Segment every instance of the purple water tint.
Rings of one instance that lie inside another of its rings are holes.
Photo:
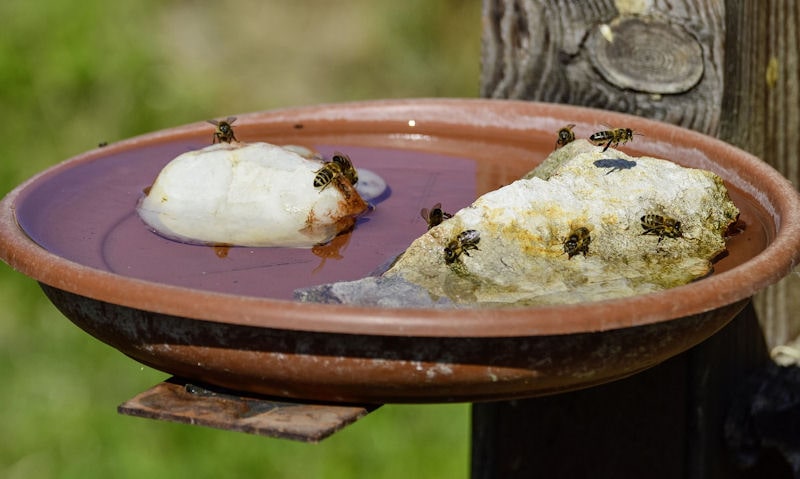
[[[177,140],[161,144],[147,145],[59,168],[28,185],[19,197],[16,207],[17,222],[30,238],[50,252],[80,264],[124,276],[161,283],[218,292],[290,300],[295,289],[324,283],[357,279],[370,274],[407,248],[428,227],[420,215],[420,209],[441,202],[448,211],[455,211],[470,204],[477,195],[475,160],[467,158],[410,150],[339,145],[311,145],[327,157],[335,151],[346,151],[357,168],[366,168],[380,175],[388,184],[390,191],[378,198],[374,209],[359,220],[355,230],[338,249],[330,249],[325,259],[309,249],[235,247],[223,249],[182,243],[166,239],[150,231],[135,212],[136,204],[163,166],[180,153],[203,147],[195,142]]]

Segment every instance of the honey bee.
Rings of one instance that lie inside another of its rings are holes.
[[[658,242],[659,244],[663,238],[682,238],[681,222],[669,217],[656,214],[647,214],[641,217],[641,224],[644,230],[643,235],[655,235],[659,237]]]
[[[446,219],[452,218],[452,215],[443,211],[441,208],[441,203],[437,203],[431,208],[430,212],[427,208],[421,208],[420,214],[424,220],[428,223],[428,230],[442,223]]]
[[[567,254],[569,259],[578,254],[583,254],[584,258],[587,255],[589,246],[591,242],[591,238],[589,230],[584,227],[579,227],[572,230],[563,245],[564,252]]]
[[[574,124],[568,124],[559,130],[557,136],[557,140],[555,146],[556,149],[560,148],[571,142],[575,140],[575,136],[572,130],[576,125]]]
[[[223,142],[229,143],[239,140],[235,137],[232,124],[236,121],[237,118],[233,116],[229,116],[224,120],[207,120],[208,123],[216,126],[216,129],[212,137],[212,143]]]
[[[339,152],[335,152],[332,158],[331,162],[339,165],[342,175],[350,181],[351,185],[355,185],[358,181],[358,176],[357,171],[353,165],[348,155]]]
[[[458,234],[456,238],[448,243],[448,244],[444,249],[444,255],[446,264],[450,264],[457,260],[462,253],[470,257],[468,250],[479,250],[477,245],[480,240],[479,232],[475,230],[465,230]]]
[[[338,162],[328,162],[323,164],[322,168],[321,168],[315,172],[316,175],[313,181],[314,187],[321,188],[320,192],[329,186],[332,182],[343,175],[342,169]]]
[[[605,152],[612,144],[616,147],[621,143],[623,144],[633,140],[633,136],[638,133],[633,132],[633,130],[629,128],[615,128],[596,132],[589,137],[589,140],[599,146],[605,143],[605,146],[602,151]]]

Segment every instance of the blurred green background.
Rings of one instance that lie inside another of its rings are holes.
[[[4,119],[0,144],[0,196],[40,170],[106,141],[111,142],[162,128],[239,113],[319,103],[398,97],[474,97],[478,95],[480,43],[480,1],[390,1],[353,0],[334,2],[318,0],[287,1],[233,0],[224,2],[128,0],[41,1],[2,0],[0,7],[0,115]],[[48,303],[35,283],[0,262],[0,438],[0,478],[209,478],[230,477],[308,478],[463,478],[469,475],[469,406],[465,405],[388,405],[316,446],[117,415],[116,405],[168,377],[164,374],[142,366],[76,328]]]

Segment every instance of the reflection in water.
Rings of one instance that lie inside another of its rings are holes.
[[[338,260],[343,259],[341,253],[347,246],[352,236],[354,229],[352,229],[335,237],[329,242],[323,245],[317,245],[311,248],[312,253],[321,258],[321,262],[319,264],[312,272],[312,274],[316,273],[321,270],[328,259],[334,259]]]
[[[226,244],[217,244],[213,246],[213,248],[215,254],[218,258],[223,259],[227,258],[232,245]]]
[[[739,217],[737,220],[729,225],[724,235],[726,239],[740,234],[744,232],[747,228],[747,224]]]

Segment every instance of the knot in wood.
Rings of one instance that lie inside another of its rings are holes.
[[[702,48],[696,39],[680,26],[661,22],[648,21],[638,18],[628,18],[611,25],[599,26],[592,32],[587,46],[592,64],[605,80],[620,88],[656,94],[675,94],[687,91],[696,85],[703,76],[704,66]]]

